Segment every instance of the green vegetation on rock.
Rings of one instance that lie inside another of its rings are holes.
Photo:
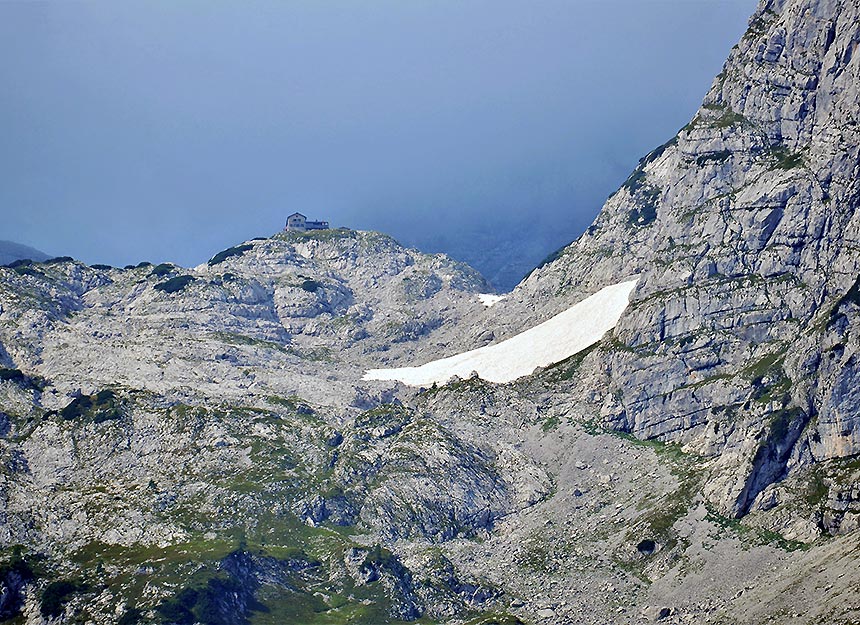
[[[180,292],[192,282],[196,280],[195,277],[188,275],[181,275],[172,278],[160,284],[154,286],[154,289],[170,294]]]
[[[781,145],[771,148],[770,155],[775,161],[774,167],[783,170],[790,170],[804,165],[803,157],[800,153],[791,151],[786,147]]]
[[[332,228],[323,230],[293,231],[287,231],[276,234],[273,238],[290,242],[300,242],[310,240],[326,242],[344,239],[355,239],[359,237],[356,231],[346,228]]]
[[[87,586],[78,582],[67,580],[58,580],[50,583],[47,586],[42,592],[40,602],[40,610],[43,617],[48,618],[57,618],[63,614],[64,605],[71,595],[87,591]]]
[[[118,420],[123,416],[121,402],[113,390],[103,390],[93,395],[82,395],[74,399],[58,412],[62,419],[69,421],[75,420],[85,417],[97,424],[105,421]]]
[[[163,277],[171,273],[176,270],[176,267],[170,263],[161,263],[153,268],[150,273],[150,276]]]
[[[236,246],[223,250],[211,258],[207,263],[212,266],[220,263],[231,257],[241,256],[246,252],[254,248],[252,244],[245,244]]]

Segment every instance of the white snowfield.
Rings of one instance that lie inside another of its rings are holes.
[[[493,306],[493,305],[506,298],[506,295],[486,294],[479,294],[478,297],[479,301],[488,308]]]
[[[598,342],[605,333],[614,327],[629,302],[629,296],[639,279],[635,279],[606,287],[548,320],[505,341],[427,363],[421,366],[390,369],[371,369],[364,375],[363,380],[396,380],[412,386],[428,386],[434,383],[443,385],[454,376],[467,379],[474,371],[484,380],[497,383],[507,383],[532,373],[535,369],[559,362]]]

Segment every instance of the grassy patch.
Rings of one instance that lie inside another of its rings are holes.
[[[541,424],[541,429],[545,432],[549,432],[557,429],[561,422],[559,415],[551,415],[544,420]]]
[[[808,508],[813,509],[822,507],[829,493],[829,487],[822,474],[814,469],[810,471],[810,475],[808,480],[801,490],[801,497]]]
[[[314,412],[310,405],[297,395],[292,395],[287,397],[271,395],[273,396],[267,396],[266,399],[269,403],[286,408],[290,411],[302,414],[313,414]]]
[[[557,567],[555,563],[554,550],[559,545],[551,545],[541,536],[537,534],[533,534],[525,539],[521,545],[515,556],[515,562],[522,569],[531,573],[544,574],[551,574],[557,572]]]
[[[554,383],[571,380],[580,368],[585,358],[598,347],[598,342],[588,347],[560,362],[550,365],[541,376],[546,378],[547,382]]]
[[[112,420],[119,420],[122,416],[122,409],[120,400],[112,390],[104,390],[92,395],[83,395],[74,399],[57,413],[61,418],[68,421],[76,420],[85,417],[96,423]]]
[[[774,546],[789,552],[809,549],[809,544],[786,539],[777,532],[761,528],[754,528],[744,525],[739,519],[735,519],[724,516],[708,508],[706,520],[731,533],[744,542],[755,545],[767,545]]]
[[[720,150],[722,151],[711,152],[703,154],[697,157],[696,160],[697,165],[703,166],[709,163],[722,164],[731,158],[732,154],[731,150]]]
[[[155,623],[200,623],[205,625],[244,622],[254,625],[400,625],[406,623],[395,615],[400,592],[388,582],[393,579],[409,579],[410,575],[393,553],[379,545],[368,547],[358,545],[345,535],[328,529],[311,527],[282,516],[264,514],[261,519],[262,531],[259,537],[241,534],[227,540],[199,541],[164,547],[92,545],[75,557],[89,571],[104,570],[99,579],[127,605],[125,625],[141,622],[148,611],[155,611]],[[505,614],[478,614],[466,609],[460,616],[475,625],[523,625]],[[359,548],[364,554],[358,565],[365,572],[376,572],[360,582],[345,571],[343,564],[345,556],[352,548]],[[424,616],[409,622],[420,625],[434,625],[437,620]],[[256,541],[262,538],[268,542],[264,547]]]
[[[727,104],[721,102],[717,103],[706,104],[702,108],[714,116],[697,114],[694,118],[683,130],[688,131],[693,128],[700,127],[718,129],[724,129],[739,125],[749,124],[749,121],[742,115],[732,110]]]
[[[246,252],[254,248],[250,243],[229,248],[222,251],[213,256],[207,263],[212,266],[220,263],[231,257],[241,256]]]
[[[311,230],[303,232],[297,231],[289,231],[278,233],[274,238],[289,242],[301,242],[309,240],[322,241],[333,241],[347,239],[355,239],[359,237],[356,231],[346,228],[334,228],[323,230]]]
[[[702,107],[706,110],[718,113],[717,117],[704,120],[707,125],[712,128],[723,129],[742,124],[747,122],[746,118],[733,110],[725,103],[706,104]]]
[[[741,369],[739,373],[753,381],[760,380],[770,372],[782,367],[782,363],[784,359],[784,349],[767,355]]]
[[[559,567],[559,563],[567,561],[571,558],[580,539],[572,535],[557,535],[550,536],[542,529],[534,529],[525,536],[514,549],[513,559],[518,568],[530,574],[537,574],[541,576],[556,576],[564,573]]]
[[[219,332],[215,332],[212,336],[217,340],[228,344],[260,347],[280,351],[286,353],[290,351],[288,347],[280,343],[263,339],[259,339],[254,337],[237,333]]]
[[[161,284],[155,285],[154,289],[170,294],[180,292],[192,282],[196,280],[193,276],[187,275],[181,275],[170,279]]]
[[[668,395],[675,392],[687,390],[694,390],[722,381],[730,380],[734,378],[734,376],[730,374],[716,374],[714,375],[699,381],[687,384],[677,387],[666,393],[663,395]]]
[[[644,525],[647,529],[643,532],[641,528],[631,528],[631,533],[637,541],[641,540],[642,534],[646,534],[649,539],[658,539],[664,542],[669,542],[671,537],[671,529],[679,519],[687,513],[696,497],[703,479],[703,475],[697,458],[682,451],[680,444],[666,443],[653,439],[640,439],[628,433],[604,429],[596,422],[583,422],[584,429],[592,435],[609,434],[622,439],[636,446],[650,448],[656,453],[662,464],[666,465],[678,482],[678,486],[672,491],[663,495],[660,499],[654,502],[638,521],[637,525]]]
[[[680,445],[662,443],[658,441],[650,440],[637,443],[652,447],[677,480],[679,485],[674,490],[664,495],[642,518],[648,529],[647,535],[649,539],[657,538],[669,542],[672,535],[671,531],[676,522],[686,514],[692,505],[700,489],[703,477],[702,472],[696,460],[682,451]]]
[[[756,402],[762,404],[777,402],[787,403],[790,399],[790,391],[794,383],[787,375],[783,366],[785,351],[781,350],[767,355],[741,369],[739,374],[749,380],[753,388],[751,399]]]
[[[795,168],[804,166],[804,160],[800,153],[790,151],[786,146],[774,146],[770,152],[771,156],[774,160],[774,168],[784,170],[790,170]]]
[[[269,349],[292,355],[305,360],[329,362],[333,360],[332,352],[329,348],[323,347],[304,349],[298,349],[272,341],[257,338],[237,333],[221,332],[215,332],[211,336],[215,339],[224,343],[236,345],[242,345]]]
[[[168,275],[177,269],[173,264],[169,263],[162,263],[155,266],[151,271],[149,275],[155,277],[163,277]]]
[[[355,419],[354,427],[363,430],[381,428],[389,435],[400,431],[407,424],[412,421],[412,412],[407,408],[401,405],[395,404],[382,404],[361,414]]]

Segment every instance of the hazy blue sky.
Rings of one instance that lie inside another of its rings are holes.
[[[195,264],[237,241],[277,231],[294,210],[341,225],[386,230],[411,242],[436,241],[447,232],[485,223],[489,228],[512,229],[527,213],[535,216],[534,234],[551,244],[579,234],[644,153],[669,138],[689,120],[756,5],[753,0],[373,0],[110,2],[0,2],[0,239],[18,240],[54,254],[119,265],[146,260]]]

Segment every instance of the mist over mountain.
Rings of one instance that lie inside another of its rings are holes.
[[[564,246],[576,237],[578,233],[572,224],[551,228],[545,223],[536,223],[531,217],[525,216],[518,222],[509,218],[503,223],[490,219],[462,227],[449,232],[423,232],[418,228],[406,232],[398,238],[405,244],[432,253],[442,252],[475,268],[497,289],[504,292],[512,289],[552,252]]]
[[[9,86],[0,104],[10,137],[0,145],[2,235],[90,262],[122,266],[148,260],[194,266],[237,240],[269,235],[294,211],[341,226],[385,232],[424,249],[446,251],[477,264],[507,289],[542,258],[582,233],[640,157],[688,122],[728,49],[743,31],[755,0],[707,0],[668,2],[546,0],[529,6],[513,0],[419,3],[393,1],[260,3],[259,11],[228,4],[197,5],[94,1],[82,8],[72,3],[0,3],[0,81]],[[461,233],[477,233],[469,246]]]
[[[7,264],[17,260],[29,259],[35,261],[41,261],[46,260],[50,257],[43,252],[28,246],[10,241],[0,241],[0,265]]]

